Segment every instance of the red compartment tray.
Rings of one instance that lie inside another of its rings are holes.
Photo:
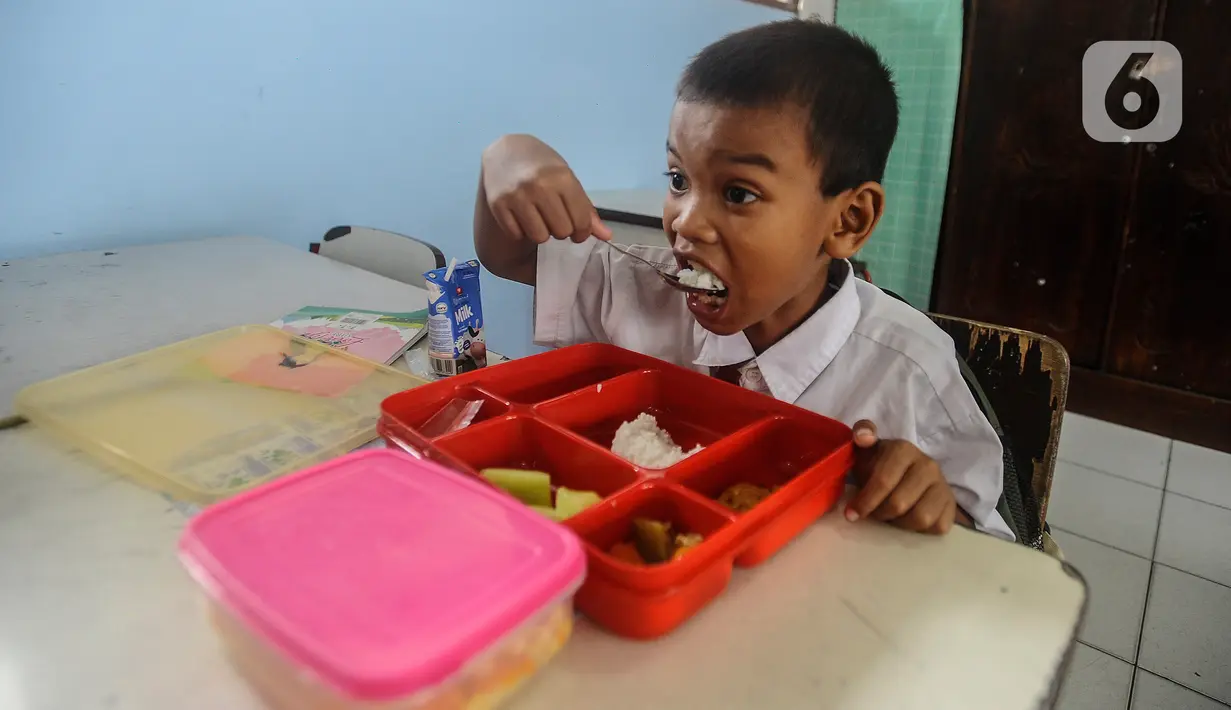
[[[850,428],[839,422],[698,373],[608,345],[594,344],[570,347],[453,377],[390,396],[383,404],[379,432],[389,443],[471,475],[490,467],[528,468],[550,473],[554,484],[598,492],[605,500],[564,522],[586,543],[589,574],[575,601],[581,610],[614,633],[636,639],[663,636],[694,615],[726,587],[734,565],[751,567],[769,558],[836,503],[853,457]],[[654,566],[635,566],[609,555],[608,549],[627,538],[635,516],[670,520],[679,529],[704,535],[704,541],[678,560]],[[667,469],[641,469],[609,451],[616,427],[645,411],[655,415],[659,423],[685,451],[702,444],[704,449]],[[425,436],[417,429],[454,398],[484,401],[470,427],[439,437]],[[729,486],[742,481],[778,489],[750,511],[738,514],[715,500]]]

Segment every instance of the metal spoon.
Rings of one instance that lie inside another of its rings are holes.
[[[664,264],[652,262],[613,242],[607,242],[608,246],[654,269],[663,280],[669,285],[683,292],[704,295],[719,296],[727,294],[727,289],[705,289],[686,285],[680,282],[678,275],[669,273],[664,269],[671,268],[679,268],[674,264]]]

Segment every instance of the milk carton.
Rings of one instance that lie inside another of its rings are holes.
[[[433,372],[438,375],[449,376],[485,367],[487,363],[479,280],[480,266],[476,260],[424,272],[429,302],[428,313],[429,361]]]

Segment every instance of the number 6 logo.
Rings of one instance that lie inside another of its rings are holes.
[[[1082,119],[1084,128],[1090,137],[1101,142],[1163,142],[1175,137],[1182,124],[1182,61],[1178,51],[1171,43],[1148,41],[1107,41],[1095,43],[1086,51],[1082,66]]]

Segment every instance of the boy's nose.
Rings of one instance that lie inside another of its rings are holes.
[[[695,198],[683,200],[679,211],[671,222],[671,229],[674,234],[691,242],[714,243],[717,239],[717,234],[711,222],[707,217],[701,200]]]

